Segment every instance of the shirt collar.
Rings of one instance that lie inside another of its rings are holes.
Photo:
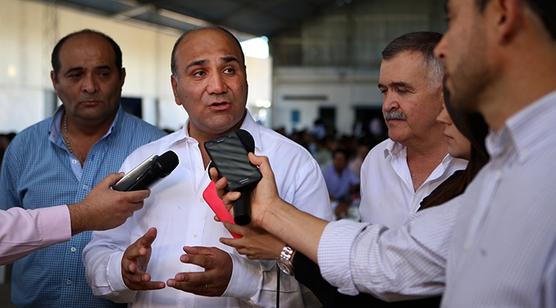
[[[397,157],[404,154],[406,150],[406,147],[400,143],[395,141],[391,139],[387,139],[386,141],[386,145],[384,151],[384,157],[387,158],[392,158]]]
[[[259,153],[262,149],[262,141],[259,124],[256,123],[248,111],[246,109],[246,114],[242,124],[240,128],[248,131],[252,135],[255,142],[255,148]],[[183,127],[177,132],[173,134],[169,141],[171,145],[182,141],[190,143],[198,143],[197,140],[190,136],[187,128],[189,124],[189,118]]]
[[[509,150],[514,149],[520,162],[522,162],[527,159],[528,155],[537,148],[545,145],[551,138],[547,138],[547,134],[552,134],[552,132],[547,132],[546,129],[553,126],[556,119],[556,90],[546,95],[528,106],[508,119],[503,129],[499,132],[491,131],[487,137],[486,144],[490,155],[494,157],[499,156]]]

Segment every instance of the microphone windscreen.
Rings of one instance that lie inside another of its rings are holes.
[[[248,152],[254,152],[255,147],[255,143],[253,138],[251,134],[247,131],[242,129],[237,129],[236,133],[238,137]]]
[[[179,160],[175,152],[174,152],[170,150],[160,155],[157,159],[157,164],[156,164],[160,172],[161,177],[164,177],[170,174],[177,166],[179,162]]]

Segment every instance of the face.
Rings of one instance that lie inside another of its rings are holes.
[[[477,111],[480,100],[480,96],[493,74],[489,70],[489,58],[486,54],[487,41],[483,23],[485,19],[475,6],[474,1],[464,0],[449,0],[447,6],[448,29],[435,49],[436,56],[441,59],[445,66],[447,78],[447,86],[451,94],[451,102],[462,110]]]
[[[247,96],[247,86],[245,66],[241,59],[241,52],[238,46],[228,35],[221,31],[213,29],[202,29],[189,34],[181,42],[176,51],[176,75],[172,76],[171,80],[175,98],[177,104],[183,106],[189,115],[189,134],[195,138],[212,138],[226,133],[239,127],[244,114]]]
[[[411,141],[428,140],[436,135],[431,131],[437,131],[439,135],[442,128],[435,120],[441,108],[442,98],[441,83],[430,76],[428,67],[422,55],[416,52],[403,52],[390,59],[382,61],[381,66],[378,86],[383,95],[383,103],[382,110],[388,129],[388,134],[391,139],[406,145]]]
[[[448,146],[448,151],[450,155],[457,158],[461,158],[469,160],[470,156],[471,149],[471,145],[469,141],[456,127],[453,123],[450,116],[447,111],[445,107],[443,107],[436,120],[444,126],[444,135],[446,139]]]
[[[125,71],[116,67],[114,52],[109,42],[97,35],[83,34],[69,38],[60,49],[59,56],[61,66],[58,73],[51,72],[52,83],[58,96],[63,102],[68,119],[97,125],[106,122],[111,122],[117,110],[125,77]]]
[[[339,171],[340,171],[346,168],[348,163],[347,160],[346,156],[342,153],[340,152],[336,152],[333,158],[333,164],[335,169]]]

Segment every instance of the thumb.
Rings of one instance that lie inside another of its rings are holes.
[[[273,174],[268,158],[265,156],[257,156],[254,154],[250,152],[248,156],[250,162],[258,167],[263,177],[272,177],[273,179]]]
[[[103,179],[99,184],[100,187],[101,185],[107,187],[111,186],[121,179],[124,175],[123,171],[118,173],[114,173],[110,174]]]
[[[153,243],[156,238],[157,234],[157,229],[153,227],[152,227],[147,230],[147,231],[139,240],[140,244],[146,247],[149,247]]]

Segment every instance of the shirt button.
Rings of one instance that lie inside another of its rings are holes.
[[[72,163],[75,164],[79,163],[76,161],[78,160],[73,159],[72,158]]]
[[[72,284],[72,280],[71,279],[67,279],[66,281],[66,285],[71,285]]]
[[[193,234],[193,238],[197,238],[197,234]]]
[[[88,188],[88,186],[86,185],[84,185],[82,186],[83,190],[87,190]]]
[[[76,247],[71,247],[70,250],[73,254],[74,253],[77,251]]]

